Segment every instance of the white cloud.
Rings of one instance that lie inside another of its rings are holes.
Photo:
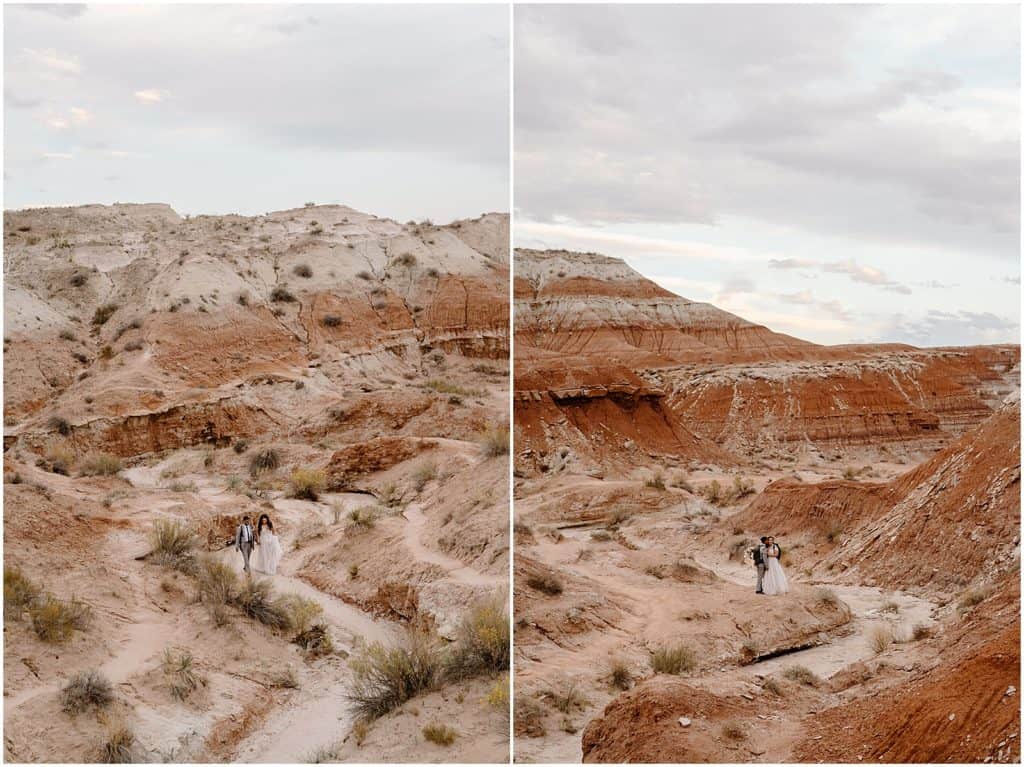
[[[22,48],[23,52],[32,63],[48,72],[68,76],[80,75],[81,67],[76,57],[63,54],[51,49],[42,50],[31,48]]]
[[[67,120],[58,116],[50,116],[45,119],[46,126],[58,131],[66,129],[69,124]]]
[[[151,89],[146,89],[135,91],[134,96],[140,103],[147,104],[153,104],[162,102],[167,95],[166,91],[149,88]]]
[[[69,110],[72,122],[79,125],[88,123],[92,121],[93,115],[86,109],[78,107],[73,107]]]
[[[70,153],[52,152],[43,152],[41,155],[42,158],[48,160],[69,160],[73,158],[73,155]]]
[[[872,266],[861,264],[851,259],[830,262],[796,258],[785,258],[783,259],[770,259],[769,266],[774,269],[792,270],[799,269],[805,269],[844,275],[856,282],[884,288],[890,291],[908,295],[912,292],[911,288],[888,277],[885,272]]]

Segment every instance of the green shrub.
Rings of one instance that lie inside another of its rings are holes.
[[[234,570],[227,564],[211,556],[206,556],[200,562],[196,572],[198,592],[200,599],[212,607],[221,606],[234,602],[238,589],[238,577]]]
[[[161,564],[185,571],[191,570],[198,541],[194,530],[179,520],[171,519],[159,519],[154,522],[150,535],[150,541],[154,558]]]

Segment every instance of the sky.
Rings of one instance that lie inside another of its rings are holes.
[[[439,222],[509,209],[509,16],[507,6],[433,5],[25,5],[4,6],[4,208],[122,202],[165,202],[183,214],[255,214],[301,206],[306,202],[345,204],[362,211],[401,220],[430,218]]]
[[[621,257],[647,277],[691,300],[706,301],[772,329],[820,343],[903,342],[924,346],[1020,341],[1020,9],[1014,5],[892,5],[516,6],[514,39],[515,243],[519,247],[567,248]]]

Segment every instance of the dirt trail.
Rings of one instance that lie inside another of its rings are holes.
[[[403,515],[408,523],[403,530],[403,539],[404,543],[416,560],[437,565],[447,571],[447,577],[458,582],[474,585],[496,585],[507,584],[507,576],[482,573],[458,560],[426,546],[421,539],[421,533],[428,520],[422,509],[422,504],[412,503],[405,508]]]
[[[770,674],[779,672],[795,663],[805,666],[822,678],[828,678],[846,667],[875,656],[870,644],[871,629],[876,626],[901,626],[908,632],[915,624],[932,625],[934,612],[939,607],[936,603],[899,591],[888,592],[874,587],[833,584],[821,584],[848,605],[854,616],[849,625],[852,630],[843,636],[833,637],[829,643],[759,662],[754,666],[759,674]],[[713,571],[721,578],[752,589],[755,577],[751,568],[734,562],[724,562],[719,559],[697,556],[695,561]],[[770,595],[758,598],[771,599]]]

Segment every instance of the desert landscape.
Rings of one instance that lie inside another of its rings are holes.
[[[506,762],[509,748],[508,493],[509,218],[496,212],[444,225],[388,220],[343,206],[306,206],[257,216],[186,216],[160,204],[25,209],[4,212],[5,331],[4,342],[4,758],[16,762],[140,761],[217,762]],[[244,578],[241,557],[230,544],[242,515],[271,514],[285,553],[276,576]]]
[[[1019,762],[1020,347],[920,348],[900,344],[823,346],[780,334],[704,303],[691,302],[649,281],[621,260],[592,253],[516,249],[514,275],[514,488],[515,760],[521,762]],[[756,595],[754,569],[743,555],[766,533],[779,541],[792,590],[784,596]]]

